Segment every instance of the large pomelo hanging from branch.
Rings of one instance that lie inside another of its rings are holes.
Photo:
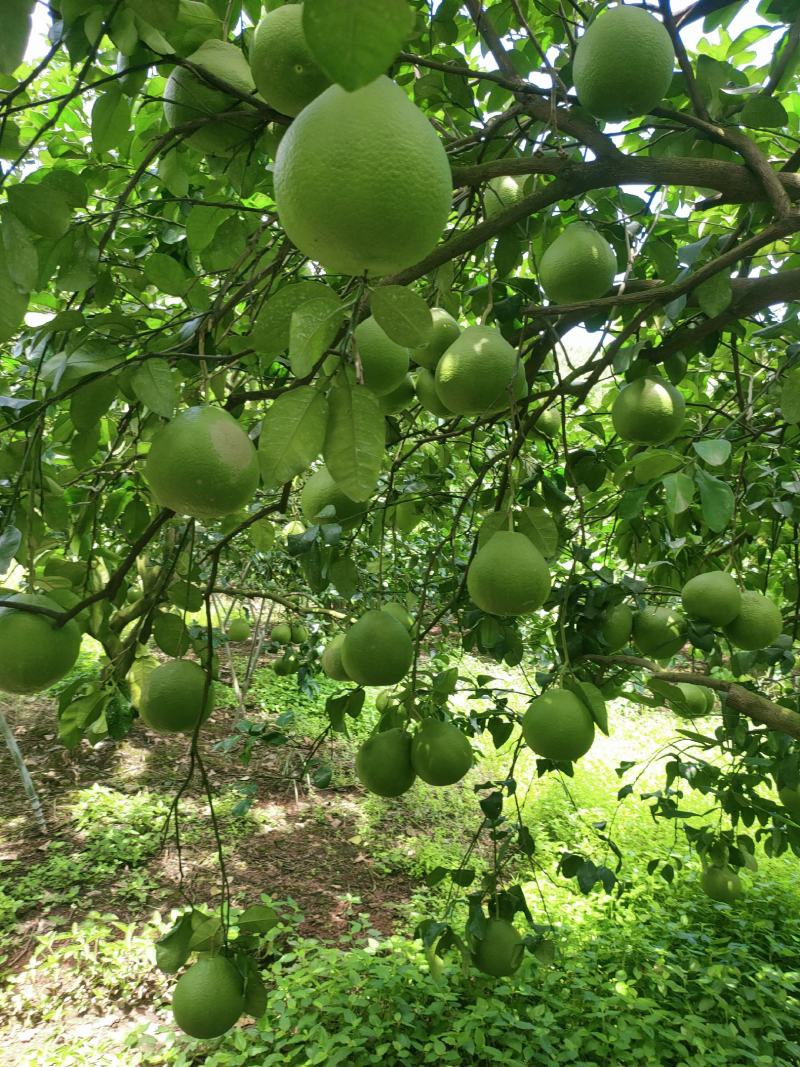
[[[330,85],[330,80],[316,64],[307,45],[302,25],[303,4],[287,4],[264,15],[255,29],[250,57],[251,69],[256,86],[268,104],[284,114],[294,117],[307,105]]]
[[[618,6],[605,12],[592,22],[578,43],[573,62],[573,76],[580,104],[600,119],[617,123],[647,113],[661,101],[670,86],[675,56],[671,39],[664,25],[646,11],[632,6]]]
[[[467,586],[472,601],[483,611],[500,616],[515,616],[529,613],[541,607],[549,594],[551,583],[549,570],[540,552],[524,534],[500,530],[476,553],[468,571]]]
[[[252,498],[259,483],[259,469],[256,451],[248,436],[236,420],[224,409],[207,406],[196,406],[183,411],[160,429],[153,439],[144,470],[144,477],[159,504],[180,514],[202,519],[220,518],[241,510]]]
[[[211,85],[186,67],[179,66],[172,71],[164,91],[164,112],[168,125],[172,128],[208,116],[209,122],[187,136],[186,141],[200,152],[218,156],[228,156],[244,143],[252,138],[260,120],[256,111],[243,101]],[[229,42],[209,40],[186,59],[248,96],[255,94],[255,86],[247,61],[239,47]],[[235,111],[240,113],[213,122],[213,116]]]
[[[443,147],[430,122],[393,81],[384,76],[350,94],[334,84],[300,112],[281,141],[274,168],[275,196],[281,225],[299,250],[334,274],[379,276],[395,273],[418,262],[434,248],[447,222],[452,196],[451,170]]]
[[[436,390],[440,400],[452,413],[464,415],[488,413],[499,405],[510,401],[510,392],[516,392],[516,378],[521,365],[516,351],[497,329],[476,325],[466,328],[445,351],[436,365],[435,378]]]
[[[74,619],[57,628],[54,620],[48,616],[15,610],[11,607],[0,607],[0,691],[23,694],[36,692],[47,688],[68,673],[78,658],[81,642],[81,631]],[[48,597],[34,594],[16,594],[12,596],[3,595],[1,599],[60,612],[63,608]]]

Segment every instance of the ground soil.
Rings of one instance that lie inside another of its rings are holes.
[[[245,787],[255,790],[251,818],[226,853],[230,885],[235,902],[258,902],[260,894],[294,901],[304,916],[298,932],[334,943],[344,939],[354,915],[366,915],[371,927],[385,935],[395,930],[399,909],[412,893],[413,883],[404,875],[375,863],[359,840],[357,820],[359,792],[356,788],[310,789],[285,777],[297,763],[286,749],[257,745],[247,766],[233,754],[214,749],[214,745],[233,734],[240,711],[218,708],[204,731],[204,754],[209,779],[216,792]],[[41,861],[50,841],[78,842],[67,811],[70,796],[94,783],[128,793],[145,790],[171,797],[187,772],[189,744],[187,738],[155,735],[136,722],[124,742],[105,741],[70,752],[58,741],[55,702],[50,698],[6,698],[3,707],[42,799],[49,834],[38,832],[7,749],[0,745],[0,808],[4,813],[4,828],[0,838],[0,864],[21,862],[26,868]],[[203,906],[216,899],[219,881],[211,824],[183,853],[184,884],[181,892],[177,852],[172,844],[147,862],[148,873],[160,889],[152,905],[164,913],[185,902],[185,891]],[[33,911],[23,916],[16,952],[0,966],[6,972],[24,967],[35,935],[54,922],[77,921],[98,905],[127,921],[142,917],[148,909],[116,899],[115,885],[97,884],[69,909],[59,909],[45,917]],[[205,802],[199,781],[186,791],[187,802],[198,807]],[[260,709],[250,706],[247,715],[257,721]]]

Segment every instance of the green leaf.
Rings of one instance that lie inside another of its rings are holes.
[[[693,443],[693,447],[698,456],[711,466],[721,466],[727,461],[731,453],[731,445],[729,441],[725,439],[705,439]]]
[[[529,538],[545,558],[552,558],[556,554],[558,547],[558,528],[552,516],[543,508],[535,506],[528,506],[515,516],[514,523],[516,530]]]
[[[6,262],[6,257],[0,257],[0,343],[4,343],[13,337],[22,322],[28,307],[28,295],[21,293],[10,276]]]
[[[278,925],[279,919],[278,913],[271,907],[264,905],[255,905],[246,909],[239,918],[236,924],[241,934],[265,934]]]
[[[180,154],[174,151],[162,156],[158,166],[159,178],[166,188],[174,197],[184,198],[188,193],[190,181],[189,175],[182,165]],[[188,231],[188,219],[187,221],[187,233]]]
[[[66,234],[71,224],[71,211],[65,197],[57,192],[49,182],[42,181],[38,184],[28,181],[8,188],[7,192],[9,205],[13,213],[32,231],[51,240],[57,240]]]
[[[19,67],[23,60],[31,30],[31,19],[36,0],[5,0],[2,13],[3,20],[0,35],[0,73],[11,75]]]
[[[310,300],[325,296],[335,295],[332,290],[322,283],[313,281],[301,281],[282,288],[267,301],[255,321],[250,336],[251,343],[258,353],[267,356],[278,356],[288,349],[290,341],[291,319],[295,310]]]
[[[127,6],[137,14],[157,29],[166,31],[170,29],[178,16],[179,6],[179,0],[127,0]]]
[[[415,17],[406,0],[306,0],[303,6],[303,29],[307,44],[317,64],[331,79],[351,92],[366,85],[385,72],[412,31]]]
[[[695,294],[702,310],[709,318],[713,318],[728,307],[732,299],[732,290],[730,278],[720,273],[713,276],[696,288]]]
[[[5,574],[9,569],[14,559],[22,540],[22,535],[20,530],[13,526],[8,526],[0,535],[0,574]]]
[[[423,299],[410,289],[395,284],[378,288],[371,296],[371,308],[373,316],[380,327],[395,343],[410,348],[419,348],[427,344],[433,329],[433,321],[430,309]]]
[[[800,423],[800,366],[788,372],[782,385],[779,404],[782,415],[786,422],[793,424]]]
[[[144,264],[144,275],[147,281],[161,291],[174,296],[183,296],[187,289],[189,280],[186,270],[178,261],[163,253],[151,253]]]
[[[77,747],[87,728],[100,717],[110,697],[108,692],[99,692],[95,691],[72,701],[64,709],[59,711],[58,724],[59,739],[66,748],[71,750]]]
[[[174,974],[185,964],[190,954],[190,945],[193,929],[191,913],[184,913],[169,932],[157,941],[155,946],[156,962],[159,969],[166,974]]]
[[[636,457],[633,464],[634,478],[638,484],[643,485],[677,469],[685,462],[684,458],[668,451],[662,450],[650,450]]]
[[[116,380],[112,377],[102,377],[86,383],[76,392],[72,396],[70,400],[70,417],[77,430],[87,430],[96,425],[100,418],[106,413],[116,397],[118,392]]]
[[[297,377],[302,378],[309,374],[336,337],[343,318],[343,308],[337,296],[331,292],[323,296],[318,297],[304,303],[292,313],[290,324],[289,357],[292,371]]]
[[[149,409],[165,418],[172,418],[177,402],[177,394],[168,362],[158,359],[152,359],[145,362],[131,375],[130,384],[137,398]]]
[[[247,532],[255,549],[260,552],[267,552],[273,546],[275,539],[275,529],[271,522],[267,519],[262,519],[248,527]]]
[[[741,112],[742,125],[758,128],[785,128],[789,121],[787,112],[781,103],[771,96],[759,94],[748,97]]]
[[[131,102],[119,89],[114,88],[98,96],[93,106],[91,123],[93,148],[96,154],[101,155],[119,147],[129,129],[131,120]]]
[[[222,944],[222,924],[218,915],[211,915],[199,910],[195,910],[191,913],[192,933],[190,941],[190,949],[199,952],[212,952]]]
[[[365,501],[374,491],[381,468],[385,449],[386,423],[374,394],[363,386],[353,385],[346,381],[330,393],[330,412],[323,452],[325,461],[331,475],[343,492],[354,501]]]
[[[710,475],[699,467],[695,473],[695,478],[700,494],[703,517],[707,526],[714,532],[720,532],[728,526],[733,514],[735,500],[734,493],[726,483]]]
[[[35,288],[38,280],[39,264],[38,252],[27,227],[8,209],[2,208],[2,241],[5,265],[14,283],[22,290],[29,292]]]
[[[258,450],[262,479],[266,487],[283,485],[308,467],[321,452],[325,441],[325,434],[328,418],[328,404],[324,395],[312,386],[302,386],[278,397],[270,407],[263,421]]]
[[[256,963],[251,956],[237,953],[237,962],[245,972],[244,1003],[244,1009],[245,1013],[257,1019],[261,1017],[267,1009],[268,995]]]
[[[226,209],[197,205],[191,209],[186,220],[186,229],[187,239],[190,249],[197,255],[210,245],[219,227],[227,218],[229,213]]]
[[[590,712],[595,723],[602,732],[607,736],[609,735],[607,708],[601,692],[596,686],[591,683],[581,681],[573,676],[565,676],[564,685],[576,695]]]
[[[682,473],[675,473],[665,476],[662,480],[665,490],[665,497],[668,510],[674,514],[679,514],[683,512],[690,506],[695,494],[695,486],[691,478]]]
[[[331,581],[341,595],[348,599],[354,595],[359,585],[359,572],[354,562],[349,558],[341,558],[333,563],[330,568]]]

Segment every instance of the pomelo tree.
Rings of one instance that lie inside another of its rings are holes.
[[[328,703],[331,733],[362,712],[365,686],[392,686],[356,763],[364,787],[394,798],[419,778],[445,789],[469,770],[471,740],[516,744],[507,775],[478,787],[480,833],[495,843],[496,869],[474,886],[463,869],[440,874],[471,890],[467,931],[431,919],[419,931],[431,953],[458,946],[489,974],[511,974],[522,955],[513,917],[528,906],[505,872],[511,856],[533,856],[535,843],[515,812],[516,753],[527,742],[540,775],[566,774],[608,724],[607,700],[671,706],[692,754],[667,760],[664,789],[648,801],[655,817],[677,821],[697,852],[708,895],[732,903],[757,852],[800,854],[800,720],[793,651],[800,624],[800,324],[800,97],[797,92],[800,27],[795,0],[760,0],[743,30],[730,0],[614,6],[587,0],[560,8],[533,0],[307,0],[302,6],[246,0],[52,0],[48,44],[25,62],[34,0],[11,0],[0,45],[0,574],[0,688],[12,694],[43,690],[74,667],[81,631],[102,648],[102,668],[72,676],[53,709],[64,745],[124,736],[137,716],[150,728],[185,732],[189,772],[203,776],[203,731],[224,646],[250,638],[280,655],[274,668],[308,686],[323,671],[343,687]],[[172,974],[195,948],[204,954],[181,981],[177,1014],[191,1032],[205,1029],[193,1013],[222,975],[228,993],[213,1032],[261,1002],[245,939],[275,921],[259,907],[239,917],[242,952],[228,948],[225,877],[218,928],[185,915],[159,949],[159,964]],[[565,852],[558,870],[586,891],[624,889],[625,871]],[[512,710],[492,663],[521,667],[530,687],[525,718]],[[690,783],[720,812],[716,828],[686,820],[679,800]],[[461,648],[485,659],[477,683],[458,672]],[[331,778],[315,747],[307,764],[319,786]],[[544,933],[526,928],[525,944],[535,950]],[[466,716],[451,698],[475,697]],[[668,882],[674,865],[653,857]]]

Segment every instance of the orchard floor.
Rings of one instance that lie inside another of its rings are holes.
[[[496,752],[488,734],[478,743],[484,758],[465,783],[442,791],[418,785],[394,803],[363,794],[353,778],[353,750],[375,720],[371,699],[350,732],[319,750],[334,772],[327,788],[295,787],[290,775],[324,722],[324,698],[337,688],[326,682],[315,699],[298,694],[294,679],[278,679],[266,666],[258,671],[245,710],[251,723],[270,723],[292,710],[287,745],[254,744],[249,762],[241,759],[241,714],[231,693],[206,728],[204,749],[234,906],[273,902],[283,918],[265,946],[262,962],[270,1005],[258,1024],[249,1019],[225,1038],[202,1045],[176,1033],[168,1007],[172,981],[155,969],[153,944],[188,898],[212,911],[218,904],[219,862],[202,789],[195,781],[182,800],[182,886],[174,841],[162,846],[161,833],[169,806],[187,771],[186,739],[155,737],[136,724],[126,739],[67,752],[58,742],[53,699],[6,700],[3,706],[43,801],[48,834],[37,832],[7,751],[0,749],[0,797],[4,819],[0,843],[0,1064],[18,1067],[208,1065],[215,1067],[398,1064],[571,1064],[584,1067],[642,1064],[648,1067],[794,1067],[800,1063],[800,894],[797,859],[760,860],[738,907],[711,903],[698,890],[698,865],[673,825],[655,824],[639,795],[662,784],[662,761],[641,762],[677,738],[676,720],[670,714],[623,705],[612,712],[611,738],[600,737],[572,779],[536,779],[533,759],[523,758],[517,769],[523,814],[538,845],[534,861],[509,872],[522,883],[536,923],[553,923],[554,962],[545,966],[530,955],[515,979],[494,982],[464,971],[453,953],[436,981],[412,931],[420,920],[445,914],[450,881],[429,889],[424,877],[437,867],[456,868],[480,820],[473,785],[505,774],[509,746]],[[598,890],[585,897],[555,870],[564,848],[616,865],[600,835],[611,835],[625,858],[620,874],[630,886],[620,898]],[[653,858],[673,865],[672,883],[646,871]],[[639,774],[635,794],[619,805],[618,788]],[[480,846],[469,863],[481,876],[489,856]],[[637,762],[627,778],[614,772],[623,760]],[[458,903],[450,917],[463,926],[466,908]],[[702,812],[708,801],[690,796],[684,803]],[[522,679],[506,671],[505,684],[521,690]]]

